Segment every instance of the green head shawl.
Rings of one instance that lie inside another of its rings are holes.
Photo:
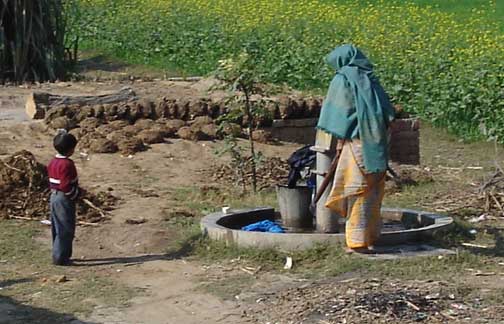
[[[373,73],[373,65],[360,50],[351,45],[343,45],[332,51],[326,58],[326,62],[337,71],[331,83],[326,97],[324,101],[317,128],[325,131],[340,139],[360,139],[362,143],[364,165],[367,172],[382,172],[386,170],[388,163],[388,148],[387,131],[389,123],[394,119],[394,110],[386,93]]]

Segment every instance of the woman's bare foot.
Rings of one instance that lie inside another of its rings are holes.
[[[347,247],[345,251],[347,251],[345,252],[349,254],[356,253],[366,253],[367,250],[368,252],[368,249],[366,248],[349,248]]]
[[[376,253],[373,245],[369,247],[357,248],[346,248],[345,251],[348,254],[358,253],[361,254],[372,254]]]

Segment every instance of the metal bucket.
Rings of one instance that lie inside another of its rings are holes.
[[[298,186],[290,188],[285,185],[277,185],[276,192],[277,190],[277,197],[283,226],[287,228],[300,229],[304,229],[313,228],[313,217],[310,212],[310,207],[312,196],[312,190],[306,186]]]

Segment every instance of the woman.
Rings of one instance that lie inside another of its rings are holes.
[[[343,45],[332,51],[326,58],[326,62],[337,71],[331,83],[321,113],[317,127],[343,141],[343,146],[334,178],[332,190],[326,203],[327,207],[346,218],[346,241],[349,252],[360,252],[364,253],[372,251],[381,230],[381,217],[380,212],[384,191],[385,174],[388,163],[388,126],[394,118],[394,110],[387,95],[374,75],[372,64],[360,50],[351,45]]]

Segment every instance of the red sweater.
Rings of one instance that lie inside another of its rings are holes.
[[[78,179],[77,171],[75,165],[73,161],[67,157],[58,154],[56,157],[51,160],[47,167],[48,174],[49,178],[49,184],[51,189],[63,192],[69,199],[73,200],[77,198],[79,194]]]

